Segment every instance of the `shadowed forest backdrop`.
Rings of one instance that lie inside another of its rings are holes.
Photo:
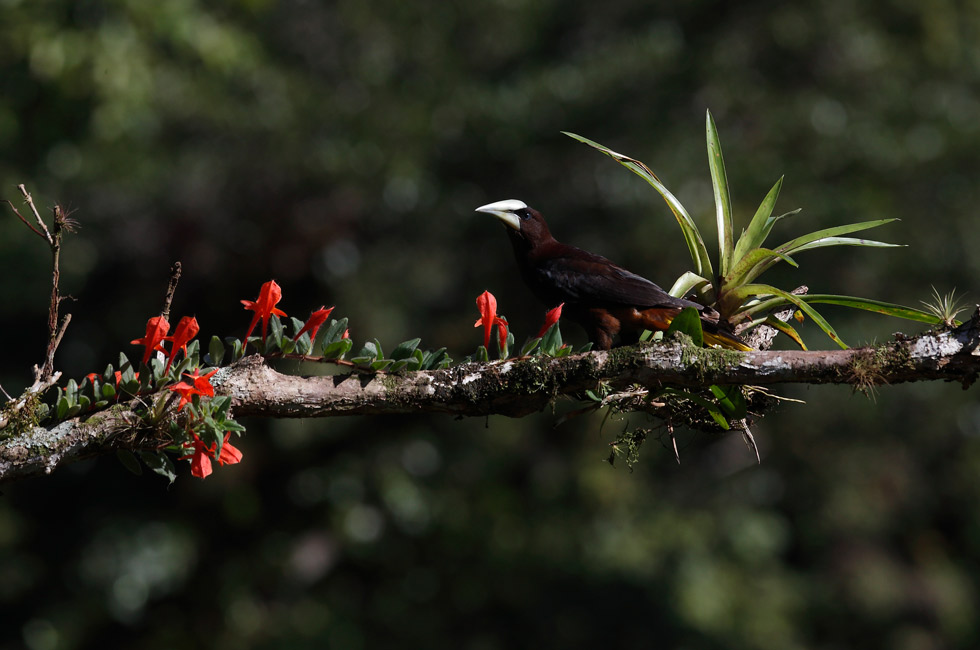
[[[928,2],[605,2],[180,1],[0,1],[0,197],[19,202],[16,184],[26,182],[41,210],[63,201],[82,225],[63,248],[62,284],[73,318],[55,363],[69,377],[102,370],[160,308],[171,263],[184,262],[173,313],[196,314],[205,335],[243,335],[250,315],[238,303],[271,277],[284,288],[283,310],[302,319],[322,303],[351,319],[351,337],[393,344],[415,336],[460,358],[481,343],[473,298],[489,288],[520,340],[536,331],[544,312],[521,283],[501,225],[472,209],[493,200],[518,197],[544,212],[558,238],[599,252],[668,287],[688,266],[687,252],[673,218],[651,188],[604,156],[558,133],[577,132],[650,164],[711,235],[713,210],[703,134],[704,110],[712,109],[724,146],[736,216],[744,225],[775,179],[787,175],[777,210],[805,209],[777,226],[777,240],[854,220],[901,217],[873,235],[909,249],[823,249],[799,255],[800,269],[774,269],[771,283],[918,305],[935,288],[977,298],[980,186],[980,2]],[[223,468],[203,483],[183,473],[172,490],[157,476],[134,477],[110,457],[4,487],[0,514],[0,647],[39,649],[101,647],[419,648],[595,647],[782,648],[866,646],[913,649],[975,647],[980,641],[980,417],[975,390],[936,383],[881,388],[872,400],[843,387],[787,388],[782,393],[808,402],[785,405],[754,428],[764,459],[759,467],[739,438],[680,432],[682,462],[650,439],[634,472],[602,462],[623,423],[584,416],[557,427],[551,412],[522,419],[378,418],[247,422],[243,464]],[[31,382],[30,367],[42,360],[50,277],[48,248],[7,212],[0,221],[0,339],[6,342],[0,382],[13,395]],[[918,324],[828,309],[822,310],[852,346],[918,330]],[[811,347],[833,345],[814,326],[802,326]],[[579,345],[585,334],[568,322],[564,335]]]

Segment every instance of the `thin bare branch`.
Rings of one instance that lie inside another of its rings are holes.
[[[163,310],[161,312],[162,317],[169,322],[171,305],[182,271],[182,266],[180,261],[176,261],[171,269],[171,274],[165,298]]]
[[[7,204],[17,217],[30,229],[36,234],[46,240],[45,234],[32,225],[29,221],[23,217],[14,205],[8,200],[3,200],[2,202]]]
[[[27,203],[31,209],[39,226],[43,232],[43,235],[50,245],[54,246],[54,240],[47,226],[44,222],[35,206],[30,193],[27,190],[24,184],[19,184],[18,187],[25,199],[25,203]]]

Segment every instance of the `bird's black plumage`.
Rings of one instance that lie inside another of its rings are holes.
[[[557,241],[551,234],[542,215],[519,200],[508,200],[480,207],[478,211],[492,214],[509,226],[507,230],[524,281],[538,298],[549,307],[565,302],[563,314],[585,327],[597,348],[608,350],[617,334],[625,341],[634,341],[643,330],[666,329],[673,318],[685,307],[693,307],[702,313],[705,331],[718,334],[716,338],[732,347],[745,348],[744,344],[732,335],[721,331],[717,323],[706,317],[704,305],[671,296],[655,283],[620,266],[603,257]]]

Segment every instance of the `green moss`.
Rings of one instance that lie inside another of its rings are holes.
[[[38,412],[41,402],[40,395],[33,393],[25,398],[24,406],[17,412],[8,407],[0,411],[0,422],[6,422],[6,426],[0,430],[0,441],[22,435],[38,426],[39,422]]]
[[[685,366],[694,368],[699,383],[708,383],[708,378],[716,372],[728,369],[738,365],[744,356],[744,352],[724,349],[695,347],[687,335],[679,334],[683,337],[677,340],[682,343],[681,356],[681,362]]]

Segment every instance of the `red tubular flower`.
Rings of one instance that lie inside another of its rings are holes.
[[[349,333],[349,328],[348,328],[346,329],[345,329],[344,333],[341,338],[343,339],[347,339],[350,338]]]
[[[323,305],[319,309],[312,312],[309,318],[300,331],[294,336],[294,342],[304,333],[309,331],[311,342],[315,340],[318,330],[330,315],[334,308],[325,309]]]
[[[542,338],[552,326],[559,321],[564,303],[561,304],[547,312],[545,317],[545,321],[537,335],[536,338]]]
[[[89,381],[89,382],[94,384],[95,380],[102,377],[99,373],[91,372],[93,373],[89,373],[85,376]]]
[[[180,395],[180,401],[178,405],[178,410],[181,410],[187,403],[191,401],[194,395],[210,397],[214,397],[214,389],[210,382],[210,377],[214,375],[219,369],[215,369],[205,375],[200,375],[200,369],[195,369],[194,375],[184,375],[193,381],[192,383],[180,382],[170,387],[169,390],[176,392]]]
[[[259,319],[262,319],[262,339],[266,338],[268,322],[272,315],[286,316],[287,314],[274,306],[281,300],[282,292],[280,287],[273,279],[261,285],[259,296],[256,301],[240,300],[247,310],[252,310],[254,314],[245,339],[246,344]]]
[[[145,351],[142,363],[147,365],[152,353],[157,350],[166,353],[166,351],[162,344],[166,337],[170,326],[167,320],[162,316],[157,316],[150,318],[147,322],[145,336],[141,339],[130,341],[134,345],[141,345],[145,346]]]
[[[212,472],[211,458],[208,447],[203,443],[197,435],[194,435],[194,440],[183,445],[192,453],[179,458],[179,460],[191,459],[191,475],[203,479],[210,475]]]
[[[169,371],[174,358],[178,350],[183,350],[186,358],[187,352],[186,345],[197,335],[200,329],[195,317],[191,317],[183,316],[176,326],[174,335],[165,337],[164,340],[172,342],[171,352],[165,372]]]
[[[200,478],[205,478],[212,473],[212,465],[211,461],[214,456],[216,444],[206,446],[196,434],[192,434],[194,438],[193,441],[185,442],[183,447],[192,453],[179,458],[181,460],[191,459],[191,475]],[[237,464],[242,460],[242,452],[229,443],[230,433],[226,433],[223,442],[221,452],[217,459],[218,465]]]
[[[496,312],[497,302],[495,298],[489,291],[485,291],[476,299],[476,303],[481,316],[475,323],[474,327],[484,326],[484,347],[489,347],[492,327],[496,324],[498,333],[498,340],[501,350],[505,346],[507,338],[507,323],[505,319],[498,317]]]
[[[227,432],[224,438],[221,451],[218,458],[219,465],[234,464],[241,462],[243,456],[242,451],[232,445],[229,441],[231,434]]]

